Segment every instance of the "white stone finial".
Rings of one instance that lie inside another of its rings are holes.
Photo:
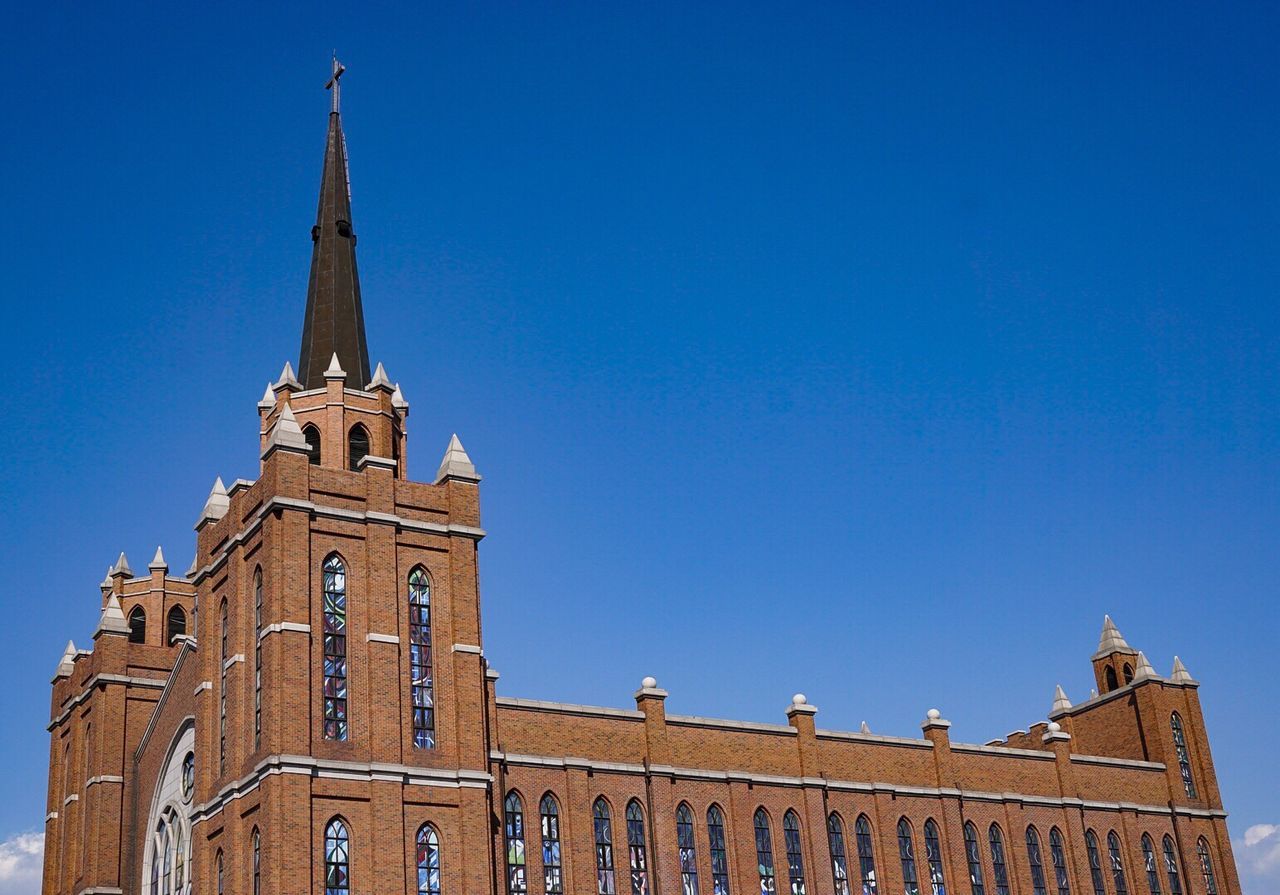
[[[926,716],[929,720],[934,721],[941,719],[941,711],[935,708],[932,708],[927,711]]]
[[[68,677],[74,673],[74,662],[76,654],[76,650],[73,641],[69,640],[56,669],[55,678]]]
[[[802,693],[797,693],[793,695],[792,701],[793,705],[807,705],[807,697]]]
[[[263,395],[259,402],[260,409],[267,409],[274,406],[275,402],[275,395],[270,382],[268,382]]]
[[[860,732],[864,734],[868,734],[872,733],[872,732],[867,722],[863,720],[860,726]]]
[[[197,528],[206,521],[217,521],[224,517],[229,510],[230,501],[225,487],[219,475],[215,480],[210,493],[197,524]]]
[[[325,379],[345,379],[346,373],[341,366],[336,352],[333,352],[330,363],[324,374]]]
[[[118,599],[116,595],[112,593],[102,611],[97,631],[99,633],[128,634],[130,629]]]
[[[642,679],[641,686],[644,689],[653,689],[657,688],[657,679],[651,676],[647,676]]]
[[[1183,684],[1193,682],[1193,679],[1179,657],[1175,655],[1171,680],[1176,683]]]
[[[437,473],[436,485],[448,479],[453,479],[476,483],[481,479],[455,432],[451,438]]]
[[[163,555],[162,547],[158,545],[154,557],[147,568],[155,570],[162,569],[167,570],[168,566]]]
[[[101,590],[109,590],[113,587],[112,578],[112,568],[109,564],[104,579],[99,585]]]
[[[407,414],[409,406],[398,383],[397,383],[392,394],[391,400],[393,408]]]
[[[1135,681],[1151,678],[1158,678],[1154,669],[1143,652],[1138,652],[1137,668],[1134,677]]]
[[[369,383],[365,386],[365,390],[370,392],[381,389],[387,391],[394,391],[395,387],[390,381],[385,371],[383,364],[379,362],[376,367],[373,377]]]
[[[274,389],[287,388],[294,391],[302,391],[302,385],[297,379],[290,361],[286,361],[280,377],[273,386]]]
[[[125,552],[121,551],[115,565],[109,571],[108,575],[112,578],[119,576],[129,577],[133,577],[133,572],[128,562]]]
[[[1056,686],[1051,712],[1055,712],[1064,711],[1069,709],[1073,706],[1060,684]]]
[[[1047,726],[1047,731],[1050,733],[1057,733],[1061,731],[1061,725],[1057,722],[1050,722]]]

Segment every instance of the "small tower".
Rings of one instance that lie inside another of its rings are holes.
[[[1099,694],[1105,694],[1132,682],[1137,672],[1139,652],[1127,643],[1109,615],[1105,615],[1098,650],[1091,656]]]

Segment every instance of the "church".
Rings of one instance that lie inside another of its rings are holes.
[[[1042,721],[984,744],[953,742],[941,712],[928,710],[917,737],[821,728],[817,708],[798,693],[774,724],[668,714],[659,681],[646,677],[623,708],[499,696],[498,677],[484,649],[478,584],[481,475],[455,434],[436,469],[411,477],[407,399],[366,344],[336,61],[300,353],[260,396],[258,479],[216,483],[195,520],[195,561],[183,575],[172,573],[161,550],[137,572],[122,552],[100,585],[100,614],[90,650],[68,643],[52,681],[43,895],[986,895],[1240,895],[1239,884],[1196,682],[1176,656],[1166,677],[1106,619],[1092,662],[1097,690],[1075,703],[1059,687]]]

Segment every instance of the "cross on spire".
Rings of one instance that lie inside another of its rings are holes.
[[[340,113],[340,79],[345,71],[345,67],[337,59],[335,50],[332,60],[332,71],[330,79],[326,82],[325,89],[332,90],[332,103],[331,112],[335,114]]]

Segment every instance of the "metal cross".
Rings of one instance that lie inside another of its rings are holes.
[[[332,62],[332,72],[331,77],[325,85],[326,90],[332,89],[333,94],[331,111],[337,114],[340,110],[340,85],[339,80],[345,71],[345,68],[338,60],[335,53]]]

